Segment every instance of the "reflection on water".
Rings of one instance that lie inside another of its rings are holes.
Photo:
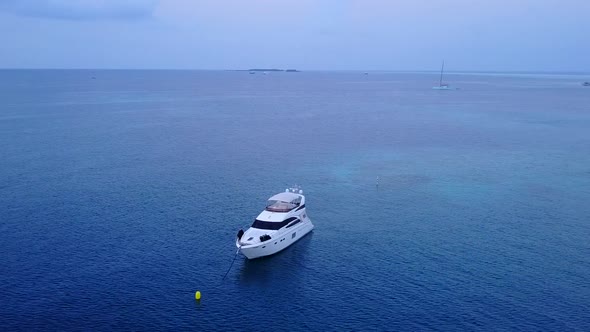
[[[252,260],[249,260],[242,256],[243,262],[239,273],[240,283],[251,284],[264,284],[280,280],[292,280],[296,278],[297,272],[301,270],[300,267],[304,266],[307,259],[308,250],[313,236],[313,231],[295,243],[276,254]]]

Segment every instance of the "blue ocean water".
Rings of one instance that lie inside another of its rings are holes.
[[[396,73],[316,72],[256,74],[224,71],[124,71],[0,70],[0,299],[0,329],[5,330],[334,330],[338,331],[515,330],[589,331],[590,323],[590,88],[582,87],[583,75],[547,75],[449,74],[446,79],[460,90],[432,91],[438,75],[426,73]],[[301,184],[306,192],[308,213],[316,227],[313,233],[276,256],[252,261],[239,255],[225,280],[221,280],[235,256],[234,234],[251,223],[269,196],[293,184]],[[204,296],[198,304],[194,299],[196,289]]]

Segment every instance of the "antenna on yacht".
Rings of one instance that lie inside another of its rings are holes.
[[[298,194],[303,194],[303,189],[302,191],[301,186],[297,185],[293,185],[292,187],[286,189],[285,192],[288,192]]]

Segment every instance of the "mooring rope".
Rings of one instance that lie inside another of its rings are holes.
[[[237,250],[231,263],[229,268],[222,279],[222,281],[224,280],[230,271],[239,253],[240,248],[241,250],[241,245]]]

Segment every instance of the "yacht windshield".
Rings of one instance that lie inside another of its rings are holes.
[[[266,210],[272,212],[287,212],[293,209],[299,205],[299,203],[293,202],[287,202],[276,200],[269,200],[267,206],[266,205]]]
[[[281,222],[276,222],[264,221],[256,219],[252,225],[251,227],[254,228],[268,230],[278,230],[286,225],[288,229],[290,227],[300,222],[301,220],[295,217],[291,217]]]

